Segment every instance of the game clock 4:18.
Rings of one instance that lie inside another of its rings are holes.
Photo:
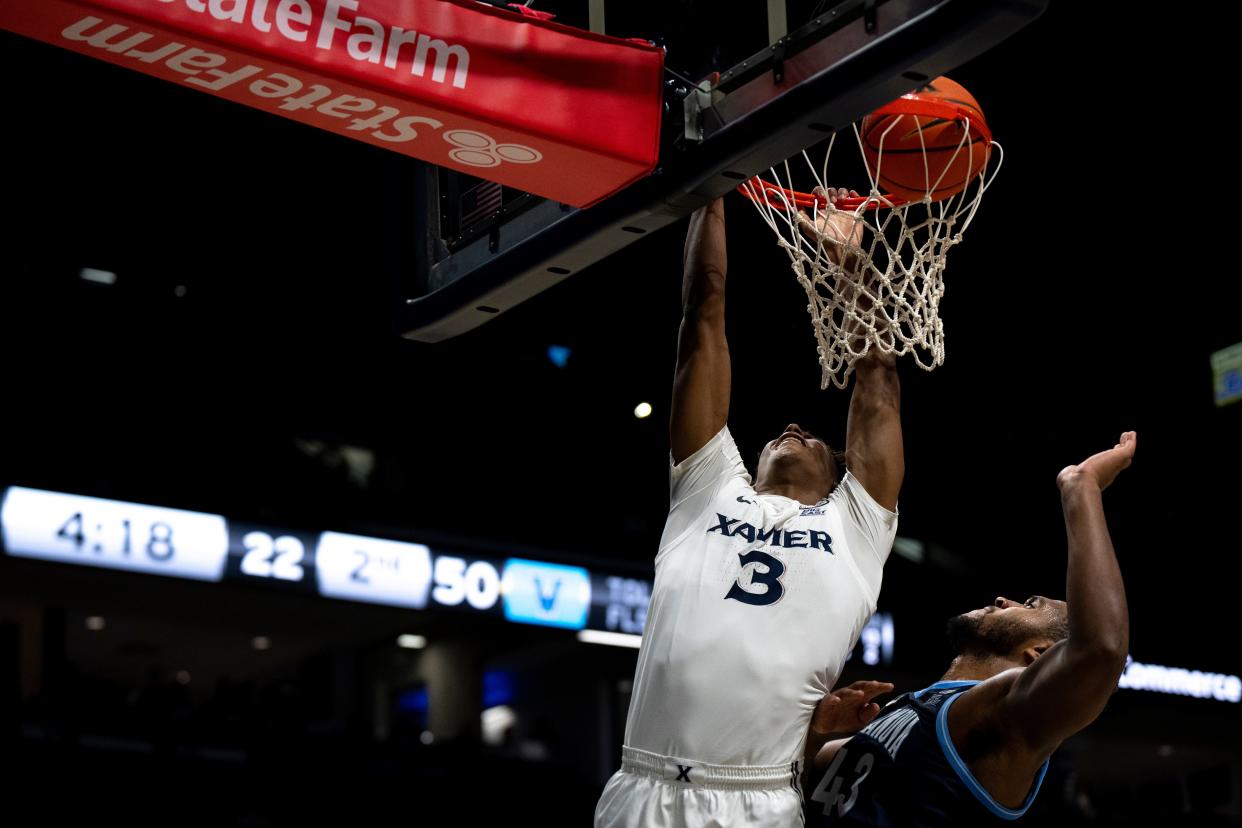
[[[7,492],[0,513],[6,551],[12,556],[40,559],[212,581],[220,581],[229,549],[226,522],[222,516],[12,486]]]

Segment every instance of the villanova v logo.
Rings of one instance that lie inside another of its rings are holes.
[[[545,593],[541,580],[537,575],[534,580],[537,596],[544,611],[550,612],[554,606],[561,584],[561,580],[557,579],[553,584],[550,596]]]

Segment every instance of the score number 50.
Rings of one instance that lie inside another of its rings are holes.
[[[488,561],[477,560],[468,564],[466,560],[450,556],[439,556],[435,558],[433,600],[444,606],[458,606],[464,601],[477,610],[486,610],[494,607],[501,594],[501,578],[495,566]]]

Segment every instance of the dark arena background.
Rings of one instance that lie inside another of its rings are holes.
[[[400,338],[390,314],[422,235],[412,198],[420,162],[4,32],[0,52],[6,85],[0,466],[5,554],[0,556],[0,825],[587,825],[605,780],[618,767],[631,681],[667,502],[667,425],[678,321],[684,220],[647,237],[478,329],[434,345]],[[1212,355],[1242,342],[1242,293],[1232,266],[1228,135],[1219,135],[1213,14],[1063,0],[1015,36],[951,73],[979,99],[1007,160],[950,266],[944,303],[947,362],[930,375],[901,360],[908,472],[879,608],[840,681],[877,677],[910,691],[937,679],[948,660],[945,619],[1003,596],[1064,595],[1065,543],[1055,479],[1061,469],[1137,430],[1137,460],[1104,497],[1130,603],[1132,664],[1102,718],[1059,750],[1027,826],[1242,825],[1242,674],[1234,562],[1240,548],[1242,403],[1217,404]],[[739,195],[729,195],[729,336],[734,368],[731,427],[748,462],[792,420],[843,444],[847,393],[821,390],[804,296],[770,234]],[[764,46],[764,4],[609,3],[608,33],[665,44],[668,67],[694,77]],[[538,2],[568,24],[586,26],[586,1]],[[205,577],[192,559],[228,548],[222,577]],[[820,10],[790,1],[790,20]]]

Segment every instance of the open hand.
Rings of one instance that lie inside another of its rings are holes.
[[[849,197],[858,198],[859,194],[855,191],[844,188],[828,188],[816,187],[813,191],[814,195],[827,202],[826,206],[821,207],[814,220],[806,214],[799,212],[797,218],[800,230],[812,241],[823,244],[834,261],[841,265],[839,249],[842,245],[859,249],[862,242],[863,230],[865,223],[861,216],[851,211],[837,208],[837,201]]]
[[[813,713],[810,726],[812,734],[823,737],[835,734],[854,733],[869,724],[879,713],[881,707],[872,701],[875,697],[892,691],[894,687],[892,683],[873,681],[857,681],[846,687],[833,690],[822,697]]]
[[[1137,445],[1136,432],[1130,431],[1122,434],[1119,443],[1112,448],[1093,455],[1077,465],[1068,466],[1059,473],[1057,479],[1058,486],[1063,489],[1068,485],[1086,480],[1095,483],[1101,491],[1107,488],[1121,471],[1129,466],[1132,461]]]

